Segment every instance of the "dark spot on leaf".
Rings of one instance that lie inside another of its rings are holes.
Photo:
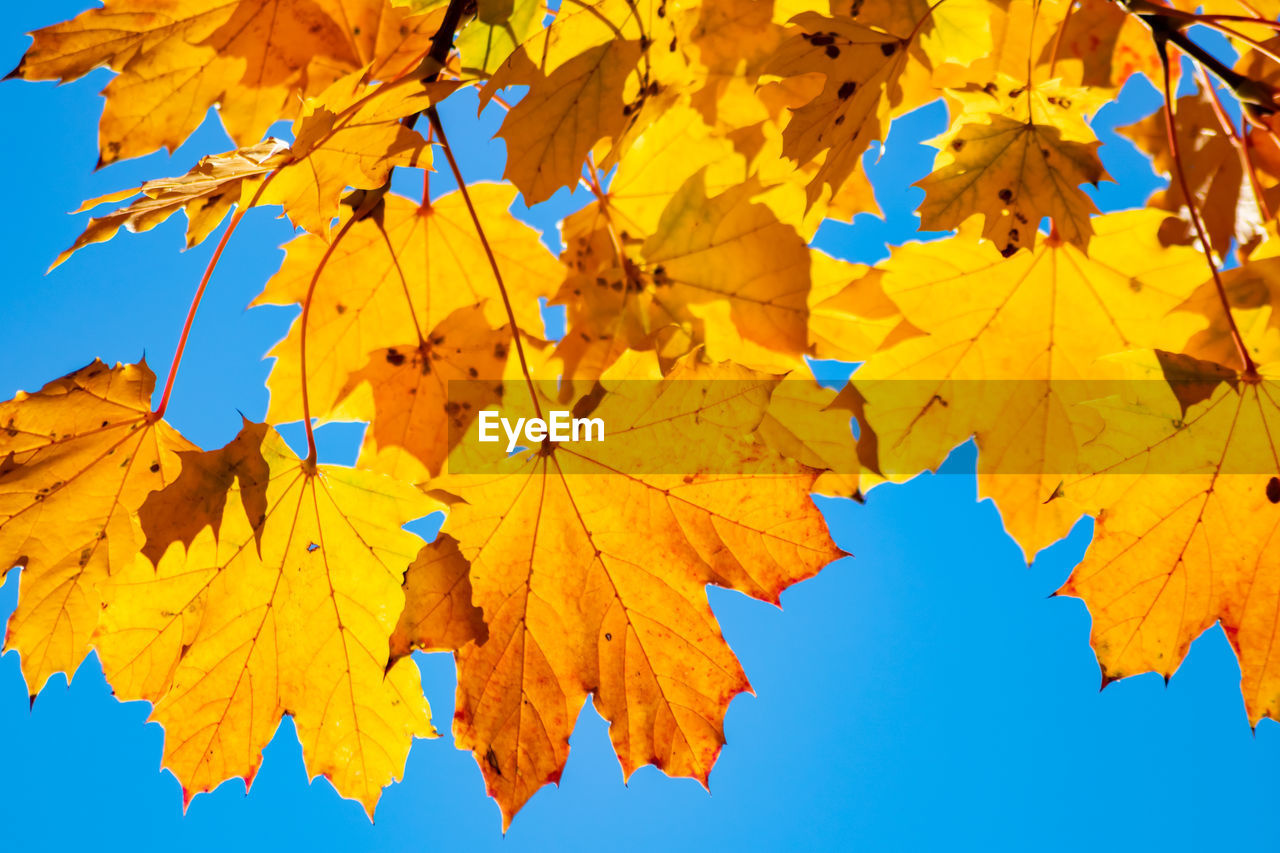
[[[508,351],[507,345],[502,342],[495,343],[493,351],[496,358],[501,359],[506,358]]]
[[[397,367],[403,365],[406,359],[406,356],[394,349],[389,349],[385,357],[387,362]]]
[[[954,151],[958,151],[962,150],[965,144],[965,141],[961,139],[956,139],[952,141],[950,148],[951,147]]]
[[[848,99],[855,91],[857,85],[855,81],[845,81],[840,87],[837,93],[838,97],[842,100]]]
[[[1273,504],[1280,504],[1280,477],[1274,476],[1270,478],[1266,487],[1266,494],[1269,501]]]
[[[834,45],[829,45],[825,48],[825,52],[828,57],[833,59],[840,57],[840,48]]]
[[[1004,258],[1009,258],[1016,252],[1018,247],[1012,243],[1008,243],[1004,248],[999,251]]]
[[[467,370],[470,377],[474,378],[478,377],[478,371],[475,367],[471,367]]]
[[[890,57],[896,52],[898,44],[894,42],[887,42],[882,44],[880,49],[885,57]]]
[[[347,309],[345,305],[340,303],[335,306],[335,309],[339,315],[344,314]]]
[[[605,636],[606,641],[611,641],[612,639],[612,634],[606,631]]]
[[[485,761],[496,774],[501,777],[502,773],[497,757],[492,747],[487,749],[485,756]]]
[[[1012,200],[1012,191],[1008,188],[1004,188],[999,191],[998,195],[1001,201],[1006,203]]]
[[[843,124],[846,118],[846,116],[842,114],[839,114],[834,121],[834,126],[839,126]]]
[[[160,466],[158,462],[156,463],[152,463],[149,469],[151,473],[156,473],[160,471]]]

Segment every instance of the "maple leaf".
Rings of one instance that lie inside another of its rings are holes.
[[[1234,128],[1219,121],[1211,95],[1201,92],[1179,98],[1175,112],[1179,138],[1179,150],[1184,153],[1184,173],[1215,252],[1225,256],[1234,242],[1245,247],[1253,245],[1262,235],[1263,219],[1247,177],[1244,173],[1233,136]],[[1173,174],[1174,162],[1169,146],[1164,111],[1160,110],[1135,124],[1120,129],[1138,148],[1151,156],[1154,169],[1159,174]],[[1175,213],[1178,218],[1162,231],[1164,241],[1193,245],[1197,240],[1179,179],[1175,177],[1168,188],[1154,193],[1147,205]]]
[[[194,448],[168,424],[152,415],[150,403],[155,377],[145,363],[112,367],[96,361],[29,394],[24,392],[0,405],[0,567],[22,566],[18,606],[10,620],[5,645],[20,652],[23,672],[33,699],[54,672],[65,672],[69,679],[87,653],[101,608],[101,586],[132,563],[140,542],[133,518],[149,493],[172,482],[178,475],[180,453]]]
[[[808,332],[813,357],[851,362],[863,362],[879,348],[901,337],[908,337],[911,333],[909,326],[905,324],[897,307],[885,293],[880,283],[881,273],[813,251],[810,256],[812,285],[809,298]]]
[[[122,226],[133,232],[150,230],[181,209],[188,217],[187,248],[203,241],[222,221],[233,206],[279,203],[295,224],[315,234],[327,234],[330,221],[338,214],[339,200],[346,188],[371,189],[382,187],[395,165],[428,166],[430,159],[424,140],[399,120],[416,113],[455,90],[456,83],[420,83],[410,77],[384,87],[363,87],[353,75],[334,84],[295,122],[295,144],[291,147],[274,138],[247,148],[203,158],[183,177],[148,181],[139,188],[122,191],[85,202],[77,213],[141,193],[141,197],[105,216],[92,218],[84,232],[52,264],[56,267],[85,245],[111,240]]]
[[[769,206],[750,200],[758,186],[740,184],[708,199],[705,169],[697,172],[670,196],[651,234],[634,234],[614,227],[612,200],[592,205],[566,220],[564,261],[571,270],[554,301],[569,303],[569,332],[555,347],[569,378],[595,379],[627,349],[657,350],[668,363],[702,345],[713,359],[731,358],[754,367],[770,367],[782,356],[789,368],[808,345],[807,321],[810,280],[810,251],[793,226],[780,221]],[[630,206],[624,196],[620,205],[625,223]]]
[[[807,163],[824,154],[825,158],[806,189],[810,206],[822,195],[823,184],[830,186],[833,195],[853,173],[869,145],[884,138],[891,107],[902,105],[905,99],[901,78],[908,63],[906,50],[910,33],[891,34],[845,19],[827,17],[808,11],[792,20],[799,32],[786,38],[763,72],[787,79],[817,72],[825,76],[821,91],[794,111],[785,128],[783,154],[799,163]]]
[[[742,336],[770,349],[797,356],[807,347],[807,298],[810,284],[808,247],[792,226],[780,221],[768,206],[750,202],[750,187],[737,188],[708,199],[702,172],[694,176],[671,198],[654,233],[647,238],[641,251],[660,291],[669,288],[670,298],[694,306],[707,300],[727,305],[734,326]],[[708,355],[722,361],[726,355],[711,332],[708,336]]]
[[[1144,74],[1153,81],[1158,81],[1162,72],[1161,61],[1150,32],[1142,23],[1111,0],[1081,0],[1067,17],[1064,13],[1059,35],[1055,31],[1053,40],[1043,46],[1040,59],[1049,69],[1048,77],[1060,76],[1072,85],[1119,89],[1133,74]]]
[[[483,302],[492,329],[506,322],[495,283],[462,196],[454,191],[424,206],[392,193],[384,197],[382,216],[359,219],[333,247],[319,236],[303,235],[287,245],[283,266],[254,301],[253,305],[301,303],[315,280],[308,336],[311,356],[307,366],[311,412],[316,417],[368,417],[374,413],[358,400],[342,398],[352,374],[366,367],[373,351],[416,345],[457,309]],[[510,187],[476,183],[468,187],[513,298],[517,321],[523,329],[542,331],[537,297],[552,295],[561,268],[533,230],[507,211],[516,194]],[[299,325],[295,323],[287,337],[268,353],[277,359],[267,383],[272,395],[267,420],[277,422],[302,419]]]
[[[928,230],[950,230],[977,213],[985,217],[982,236],[996,244],[1006,256],[1023,247],[1033,246],[1041,218],[1048,216],[1062,239],[1085,246],[1092,232],[1090,217],[1098,209],[1079,187],[1085,183],[1095,185],[1107,176],[1095,151],[1100,144],[1080,118],[1078,103],[1085,93],[1049,85],[1033,87],[1003,77],[981,90],[956,92],[966,107],[957,125],[933,143],[942,152],[932,174],[915,184],[925,190],[925,198],[920,207],[921,227]]]
[[[385,185],[394,166],[429,167],[430,153],[423,138],[400,120],[415,115],[452,93],[459,84],[449,81],[424,81],[409,77],[372,87],[361,83],[358,72],[338,80],[308,104],[293,126],[294,141],[289,163],[264,187],[262,203],[279,203],[295,225],[315,234],[327,234],[331,221],[339,215],[339,201],[348,186],[357,189],[376,189]]]
[[[530,204],[544,201],[562,186],[574,187],[588,153],[602,138],[618,136],[626,126],[632,106],[623,101],[623,87],[642,53],[639,41],[619,40],[592,47],[544,76],[523,51],[517,52],[491,79],[484,93],[514,85],[527,85],[530,90],[506,117],[498,134],[507,142],[508,154],[504,176],[517,186]]]
[[[527,85],[528,90],[507,116],[498,134],[507,142],[508,157],[504,175],[516,185],[530,205],[549,198],[559,187],[577,185],[586,156],[602,139],[613,139],[615,156],[626,148],[620,142],[627,129],[643,127],[661,111],[646,108],[646,103],[674,81],[683,80],[686,65],[682,51],[677,50],[678,37],[666,13],[665,0],[569,0],[546,28],[537,30],[498,68],[479,95],[483,107],[500,88]]]
[[[613,451],[598,459],[593,445],[548,445],[491,463],[481,474],[458,473],[454,458],[438,492],[466,497],[451,504],[446,527],[471,565],[472,600],[485,612],[490,634],[484,645],[467,645],[458,654],[459,681],[454,730],[459,747],[472,750],[507,823],[541,786],[558,779],[568,754],[568,736],[587,693],[610,725],[610,735],[626,776],[652,762],[668,773],[705,780],[723,742],[722,720],[730,699],[748,687],[741,669],[721,637],[703,587],[712,582],[776,603],[780,592],[838,556],[807,493],[819,473],[770,453],[750,435],[764,414],[775,378],[726,365],[701,367],[686,362],[662,382],[624,383],[602,397],[592,414],[610,423]],[[623,460],[638,462],[664,447],[663,469],[689,473],[645,474],[639,467],[619,474]],[[704,473],[711,456],[737,464],[741,473]],[[700,423],[705,441],[690,441],[690,425]]]
[[[847,14],[859,24],[902,35],[919,33],[918,49],[931,65],[950,63],[966,65],[992,53],[991,20],[999,17],[999,5],[985,0],[957,0],[943,4],[926,0],[838,0],[831,4],[832,12],[845,14],[844,6],[850,7]]]
[[[180,779],[187,799],[237,775],[250,784],[282,714],[293,716],[309,776],[325,775],[342,795],[360,800],[371,817],[382,788],[402,773],[412,738],[434,734],[416,666],[406,659],[387,667],[391,636],[404,605],[403,576],[421,541],[400,526],[438,507],[416,489],[380,475],[298,459],[275,432],[247,424],[235,457],[255,448],[268,473],[263,514],[258,516],[243,469],[226,489],[227,507],[216,528],[201,527],[187,548],[175,541],[156,565],[141,557],[112,579],[96,642],[106,675],[122,698],[152,701],[152,718],[166,729],[164,765]],[[204,471],[224,467],[226,451],[214,451],[214,459],[186,456],[182,462]],[[193,491],[182,480],[159,493],[158,502],[191,500]]]
[[[266,175],[290,161],[289,145],[279,140],[269,139],[256,145],[226,153],[204,157],[187,173],[180,177],[148,181],[136,189],[122,191],[87,201],[75,212],[84,212],[105,203],[116,202],[140,193],[142,197],[104,216],[92,218],[84,231],[69,248],[59,255],[52,266],[56,267],[86,245],[111,240],[122,226],[135,233],[150,230],[180,210],[186,214],[188,221],[186,244],[189,248],[201,242],[221,223],[233,206],[248,203]]]
[[[463,69],[479,72],[486,76],[495,72],[517,47],[539,30],[544,10],[542,0],[481,0],[477,4],[476,17],[461,28],[456,44],[460,54]]]
[[[1100,428],[1091,410],[1077,405],[1099,392],[1091,382],[1116,379],[1099,357],[1148,345],[1175,349],[1204,322],[1186,312],[1167,316],[1204,280],[1204,257],[1185,247],[1163,247],[1157,236],[1160,212],[1135,210],[1096,218],[1088,255],[1070,243],[1044,238],[1034,250],[1003,259],[995,247],[968,234],[896,250],[884,266],[880,284],[918,334],[897,341],[869,358],[852,380],[867,400],[866,416],[878,437],[880,471],[898,478],[937,466],[956,445],[975,435],[979,450],[979,492],[996,499],[1010,533],[1030,555],[1067,534],[1080,510],[1051,499],[1063,473],[1079,470],[1078,446]]]
[[[1265,369],[1252,378],[1212,363],[1160,353],[1143,353],[1136,362],[1140,375],[1169,377],[1168,383],[1134,382],[1126,396],[1098,403],[1108,426],[1093,444],[1099,452],[1098,475],[1065,484],[1064,495],[1094,508],[1097,515],[1094,538],[1083,560],[1059,592],[1085,599],[1093,618],[1092,642],[1107,681],[1150,670],[1170,678],[1185,656],[1192,641],[1215,622],[1220,622],[1240,661],[1245,705],[1251,722],[1280,714],[1280,660],[1274,648],[1276,593],[1280,583],[1273,555],[1280,538],[1280,458],[1274,437],[1280,434],[1280,383]]]
[[[1256,362],[1272,363],[1280,359],[1280,317],[1275,310],[1280,303],[1280,241],[1275,240],[1274,225],[1268,225],[1266,239],[1241,266],[1219,273],[1227,303],[1231,311],[1231,320],[1239,330],[1250,357]],[[1209,279],[1198,288],[1177,308],[1207,318],[1208,326],[1194,334],[1180,350],[1196,358],[1225,365],[1238,370],[1244,369],[1230,323],[1215,281]]]
[[[259,140],[275,120],[297,116],[299,96],[315,95],[340,76],[366,67],[372,79],[387,79],[413,69],[409,64],[425,52],[439,22],[438,15],[409,16],[408,12],[387,8],[381,0],[327,0],[323,4],[305,0],[179,0],[161,5],[152,0],[108,0],[101,9],[90,9],[72,20],[35,31],[33,44],[11,76],[32,80],[73,80],[104,64],[120,73],[105,88],[106,103],[99,132],[100,166],[165,147],[172,152],[201,124],[210,105],[220,104],[218,114],[230,137],[243,145]]]

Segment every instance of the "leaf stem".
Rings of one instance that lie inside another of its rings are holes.
[[[1157,32],[1155,42],[1162,62],[1163,78],[1164,110],[1167,138],[1177,178],[1202,250],[1210,269],[1212,276],[1245,377],[1256,378],[1257,370],[1236,323],[1218,266],[1214,259],[1212,248],[1188,181],[1186,175],[1177,132],[1171,71],[1166,42]]]
[[[152,418],[158,420],[164,417],[170,399],[177,372],[181,363],[192,326],[205,292],[225,248],[247,210],[256,205],[266,187],[278,172],[278,168],[267,175],[247,205],[238,207],[221,237],[204,271],[189,307],[166,380],[160,401],[152,414]]]
[[[524,351],[521,331],[515,317],[513,307],[499,267],[469,194],[466,184],[446,135],[437,111],[434,105],[425,110],[431,126],[438,137],[460,192],[466,205],[478,237],[483,247],[498,287],[511,326],[514,343],[536,416],[542,418],[540,405]]]
[[[353,214],[342,226],[334,238],[327,246],[311,278],[302,305],[300,320],[300,364],[303,419],[308,449],[306,464],[309,468],[314,467],[318,457],[312,421],[309,398],[307,360],[307,336],[309,316],[314,294],[320,277],[334,251],[356,221],[360,221],[359,217]]]

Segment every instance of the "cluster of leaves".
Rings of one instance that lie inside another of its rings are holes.
[[[104,7],[39,31],[13,77],[63,81],[109,66],[99,165],[179,145],[213,107],[238,149],[205,157],[189,173],[85,204],[128,203],[94,219],[68,252],[186,213],[188,246],[204,241],[231,215],[182,331],[182,342],[225,244],[248,209],[276,204],[301,232],[255,304],[300,304],[302,314],[274,350],[268,414],[220,450],[200,451],[163,420],[183,346],[156,407],[150,367],[96,363],[0,405],[0,567],[22,567],[19,603],[7,633],[34,696],[54,672],[72,672],[93,648],[119,697],[149,700],[166,733],[164,762],[190,795],[254,772],[282,714],[294,717],[308,767],[372,811],[382,788],[401,773],[412,738],[434,733],[411,650],[452,651],[459,669],[455,739],[473,753],[507,821],[564,767],[574,718],[592,694],[626,774],[646,764],[705,782],[721,747],[727,703],[749,685],[705,601],[708,583],[770,601],[838,556],[810,493],[858,497],[870,486],[935,467],[958,442],[977,439],[982,493],[998,503],[1010,534],[1032,555],[1086,514],[1098,519],[1094,543],[1063,591],[1086,599],[1105,676],[1174,671],[1195,635],[1220,620],[1239,653],[1251,719],[1280,713],[1279,625],[1280,384],[1279,266],[1280,138],[1274,118],[1280,62],[1275,0],[1158,3],[1096,0],[566,0],[550,12],[540,0],[107,0]],[[819,224],[877,210],[862,164],[898,117],[942,98],[951,117],[920,207],[921,227],[953,236],[900,248],[871,270],[811,248]],[[450,470],[449,459],[484,407],[605,412],[650,452],[684,453],[682,474],[621,471],[583,447],[546,442],[474,474]],[[1126,131],[1172,181],[1141,210],[1100,215],[1082,187],[1108,179],[1088,118],[1139,73],[1165,91],[1166,108]],[[506,184],[465,184],[435,106],[464,86],[505,111]],[[529,205],[581,184],[592,200],[563,221],[559,259],[509,210],[518,192]],[[360,420],[370,425],[355,468],[317,464],[315,420]],[[389,192],[393,169],[430,169],[443,152],[460,189],[414,200]],[[806,356],[864,363],[840,394],[803,382]],[[695,421],[740,470],[726,474],[680,442]],[[1241,54],[1235,68],[1199,45],[1193,25],[1219,30]],[[538,299],[566,306],[567,334],[545,342]],[[401,526],[440,509],[448,513],[440,537],[425,544]],[[1148,374],[1162,381],[1101,400],[1094,382]],[[311,452],[299,459],[270,425],[302,420]],[[1173,98],[1181,60],[1196,70],[1195,92]],[[278,119],[293,120],[292,143],[262,137]],[[460,400],[449,381],[477,380]]]

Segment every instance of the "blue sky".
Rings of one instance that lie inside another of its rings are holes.
[[[474,761],[444,737],[414,744],[404,781],[386,790],[374,824],[321,780],[308,785],[291,725],[283,723],[249,796],[237,781],[195,799],[184,818],[178,782],[159,768],[162,734],[143,703],[117,703],[92,657],[67,685],[56,678],[30,709],[15,654],[0,656],[0,849],[184,850],[295,849],[356,851],[668,849],[821,850],[983,847],[994,849],[1184,849],[1274,844],[1280,836],[1280,726],[1268,721],[1251,733],[1240,696],[1238,667],[1219,628],[1205,633],[1168,686],[1155,674],[1128,679],[1099,692],[1098,666],[1088,645],[1089,617],[1080,601],[1049,597],[1081,557],[1091,534],[1087,521],[1027,568],[990,502],[977,502],[972,453],[962,448],[940,474],[873,491],[867,502],[821,501],[836,541],[854,555],[784,594],[782,610],[722,590],[710,590],[711,602],[758,695],[735,699],[727,718],[728,744],[711,778],[711,793],[646,767],[625,787],[603,723],[589,706],[579,720],[562,785],[535,796],[505,838]],[[164,376],[187,304],[214,241],[182,254],[180,217],[144,235],[122,234],[109,244],[89,248],[46,277],[43,270],[84,224],[65,214],[83,199],[188,168],[199,155],[228,148],[214,121],[172,157],[160,154],[93,173],[102,71],[72,86],[0,84],[1,145],[9,214],[0,234],[1,400],[89,362],[147,359]],[[249,215],[221,264],[196,324],[168,415],[184,433],[207,448],[229,440],[244,414],[261,419],[266,407],[264,352],[284,333],[293,311],[244,308],[279,263],[288,226],[263,210]],[[853,260],[872,261],[915,233],[917,193],[881,193],[886,218],[823,227],[821,246]],[[917,142],[941,131],[942,113],[933,108],[897,124],[872,180],[896,188],[926,174],[930,155]],[[487,143],[498,117],[474,123],[474,99],[464,94],[442,110],[469,179],[499,177],[502,143]],[[1123,142],[1104,146],[1103,159],[1119,183],[1096,194],[1104,209],[1138,204],[1158,182],[1144,160]],[[30,29],[72,16],[83,2],[11,3],[0,20],[0,64],[17,64]],[[449,657],[419,657],[437,725],[447,731],[455,682]],[[1138,83],[1098,118],[1100,135],[1155,108],[1154,90]],[[337,426],[321,429],[322,450],[333,462],[353,460],[355,429]],[[544,229],[576,203],[562,193],[533,218]],[[0,621],[12,610],[20,578],[15,572],[0,592]],[[436,192],[449,189],[446,173],[432,181]]]

